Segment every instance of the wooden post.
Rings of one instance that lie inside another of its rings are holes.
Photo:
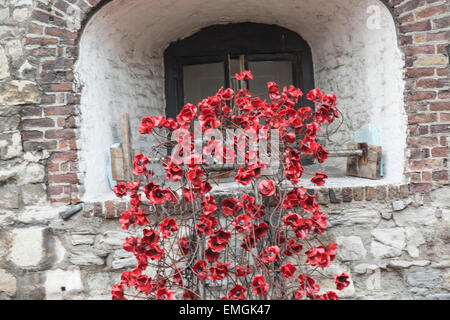
[[[122,113],[121,116],[122,143],[123,159],[124,167],[123,165],[124,171],[124,176],[126,180],[131,181],[132,179],[132,174],[131,170],[132,166],[132,149],[130,124],[129,117],[129,113]]]

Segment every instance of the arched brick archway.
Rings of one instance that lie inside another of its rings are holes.
[[[90,20],[107,5],[115,1],[78,0],[72,4],[62,0],[55,1],[39,1],[33,11],[31,20],[28,26],[27,44],[41,44],[40,49],[31,50],[32,62],[38,72],[36,79],[42,93],[39,105],[41,109],[40,122],[46,128],[46,117],[60,116],[53,129],[44,129],[44,135],[30,133],[26,129],[22,132],[24,151],[39,148],[50,151],[47,166],[48,195],[53,202],[70,202],[78,198],[80,194],[79,154],[78,153],[77,134],[79,122],[79,104],[81,88],[74,76],[74,65],[79,55],[79,40]],[[437,78],[433,80],[425,79],[417,84],[416,80],[422,77],[435,76],[439,78],[447,73],[445,66],[431,64],[429,68],[423,67],[431,63],[427,57],[417,56],[430,54],[429,59],[440,59],[434,56],[445,54],[444,45],[421,46],[416,42],[416,33],[435,32],[439,38],[439,30],[445,27],[445,23],[440,22],[440,15],[424,1],[394,1],[379,1],[390,10],[397,28],[399,45],[404,54],[405,62],[406,85],[404,95],[404,103],[408,118],[407,163],[405,168],[406,178],[412,181],[412,191],[429,191],[435,183],[444,183],[449,180],[446,165],[447,159],[442,150],[445,146],[446,127],[437,123],[439,121],[437,111],[446,109],[440,99],[447,99],[445,92],[439,94],[439,90],[442,86]],[[46,44],[56,45],[56,50],[45,50]],[[29,110],[29,117],[38,116],[37,107],[35,111]],[[416,66],[416,59],[425,59],[424,65]],[[421,16],[415,18],[413,13],[421,12]],[[433,14],[437,14],[439,19],[433,20]],[[79,18],[80,22],[72,17]],[[433,36],[427,36],[432,40]]]

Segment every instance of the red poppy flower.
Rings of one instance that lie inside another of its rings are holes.
[[[159,241],[159,233],[156,231],[152,229],[144,229],[143,232],[143,236],[141,239],[142,243],[149,244],[155,243]]]
[[[250,223],[249,225],[250,218],[249,216],[245,214],[242,214],[237,217],[234,217],[234,221],[232,223],[233,227],[234,225],[236,231],[241,233],[246,231],[250,229]]]
[[[112,294],[112,299],[115,300],[127,300],[127,298],[123,296],[124,290],[124,286],[122,285],[114,285],[112,288],[111,292]]]
[[[195,201],[196,197],[196,196],[193,190],[185,187],[183,190],[184,200],[187,202],[191,202]]]
[[[313,247],[305,253],[307,257],[307,262],[314,266],[317,266],[323,268],[327,267],[331,264],[329,263],[334,260],[336,253],[337,244],[329,244],[331,245],[317,247]]]
[[[301,89],[297,88],[292,85],[290,85],[289,89],[286,90],[288,96],[292,99],[297,102],[299,97],[303,96],[303,91],[302,93]]]
[[[208,242],[208,247],[213,251],[218,252],[224,250],[228,243],[231,237],[231,232],[227,232],[220,228],[220,229],[215,231],[210,237],[210,239]]]
[[[225,89],[224,91],[222,86],[216,94],[224,100],[230,100],[234,99],[234,91],[230,88]]]
[[[235,198],[227,198],[222,201],[222,213],[227,216],[233,215],[239,211],[240,211],[241,208],[238,206],[239,200]]]
[[[319,163],[322,163],[328,158],[329,154],[323,147],[322,145],[316,145],[318,146],[314,149],[313,154],[317,159]]]
[[[236,73],[235,76],[236,79],[239,80],[245,80],[245,81],[249,80],[253,80],[253,77],[251,71],[245,70],[240,73],[241,74]]]
[[[256,295],[265,296],[269,288],[269,284],[266,284],[264,275],[260,274],[253,276],[252,285],[251,283],[252,288],[252,292],[256,294]]]
[[[177,242],[181,252],[182,252],[183,255],[187,255],[189,252],[189,243],[186,237],[180,237]]]
[[[252,170],[246,170],[242,167],[240,167],[237,174],[234,179],[236,181],[245,186],[246,185],[247,185],[252,181],[255,176],[255,172]]]
[[[178,230],[178,226],[174,218],[166,218],[161,222],[159,226],[161,231],[162,235],[163,238],[167,238],[170,237],[172,231],[173,232],[174,232]]]
[[[139,129],[139,133],[144,134],[151,134],[153,129],[154,123],[153,119],[149,116],[145,116],[142,120]]]
[[[205,260],[199,259],[194,265],[192,269],[196,276],[201,280],[207,279],[206,278],[207,276],[209,271],[208,270],[206,267],[207,267],[207,263]]]
[[[152,278],[145,275],[140,275],[136,280],[135,286],[137,290],[147,295],[154,291],[156,288],[156,286],[154,282],[152,282]]]
[[[274,195],[276,191],[275,188],[275,181],[271,180],[261,180],[258,185],[260,193],[266,196],[270,196]]]
[[[209,197],[204,197],[201,203],[201,204],[203,207],[203,213],[204,215],[208,215],[216,211],[217,209],[216,201],[215,200],[213,196],[207,196]]]
[[[302,206],[304,211],[307,212],[311,213],[314,212],[319,209],[318,205],[316,202],[317,195],[313,195],[307,194],[305,197],[304,196],[300,202],[300,203]]]
[[[325,180],[329,177],[327,175],[323,173],[323,168],[321,171],[317,172],[316,171],[316,175],[310,181],[318,186],[323,186],[325,184]]]
[[[228,298],[232,300],[244,300],[245,298],[245,293],[247,289],[244,286],[237,284],[229,291],[228,296]]]
[[[220,262],[215,265],[217,266],[210,267],[209,272],[208,278],[212,280],[214,282],[217,280],[222,280],[228,277],[230,263],[223,264]]]
[[[190,290],[185,290],[183,293],[183,299],[188,300],[198,300],[199,296],[199,295]]]
[[[172,199],[172,195],[168,189],[162,189],[158,186],[154,187],[153,187],[146,197],[154,204],[161,204]]]
[[[301,226],[303,218],[298,214],[291,212],[289,212],[287,216],[283,216],[284,224],[284,225],[289,226],[290,226],[295,229]]]
[[[217,225],[217,220],[214,216],[210,215],[201,215],[200,217],[200,221],[195,226],[197,229],[197,233],[199,234],[203,234],[208,235],[213,232],[212,231]]]
[[[285,255],[288,256],[292,256],[292,255],[300,253],[303,247],[302,244],[298,243],[296,243],[294,239],[290,239],[292,240],[289,240],[286,248],[284,252]]]
[[[289,263],[282,265],[280,268],[281,273],[283,277],[288,278],[294,279],[292,277],[296,270],[296,267],[293,265]]]
[[[199,186],[201,183],[201,178],[204,174],[204,170],[202,170],[199,166],[195,166],[195,167],[189,169],[187,176],[188,180],[195,186]]]
[[[245,268],[240,266],[241,265],[236,265],[235,272],[235,276],[236,278],[241,277],[245,277],[251,273],[251,270],[248,264]]]
[[[273,82],[269,82],[267,83],[270,99],[272,100],[276,100],[281,98],[279,91],[279,88],[277,84]]]
[[[123,198],[123,196],[127,195],[127,184],[124,182],[119,182],[115,187],[114,185],[113,191],[117,197]]]
[[[182,287],[183,285],[183,277],[182,279],[183,269],[181,268],[177,268],[175,271],[173,278],[173,282],[178,286]]]
[[[192,121],[192,120],[196,115],[197,110],[196,106],[193,105],[189,103],[182,108],[180,112],[177,116],[177,122],[182,126],[184,126]]]
[[[211,249],[212,248],[208,248],[204,251],[205,255],[205,256],[209,263],[212,263],[217,262],[220,256],[220,252],[216,252]]]
[[[336,287],[338,290],[342,290],[347,287],[348,287],[350,283],[348,279],[349,279],[349,275],[345,273],[340,274],[342,275],[334,275],[335,283],[336,283]]]
[[[165,250],[160,248],[158,244],[156,243],[154,243],[149,246],[146,246],[144,253],[145,253],[146,257],[150,258],[152,260],[160,260],[163,256],[165,252]]]
[[[307,95],[307,99],[316,102],[321,102],[323,97],[323,93],[318,89],[312,89]]]
[[[182,179],[184,171],[183,170],[183,169],[176,164],[170,161],[167,161],[163,163],[164,168],[166,172],[166,178],[172,181],[176,182]]]
[[[171,300],[175,299],[175,295],[173,291],[169,290],[166,288],[162,288],[158,290],[156,294],[158,300]]]
[[[305,292],[306,295],[311,298],[315,296],[314,295],[320,291],[320,286],[316,284],[315,285],[315,280],[310,277],[303,274],[302,274],[297,277],[297,279],[300,284],[299,289],[300,291]]]
[[[266,247],[261,257],[263,262],[267,264],[272,263],[275,261],[280,261],[280,257],[279,252],[280,254],[280,248],[277,246],[272,246],[270,247]]]
[[[268,230],[269,230],[269,227],[267,223],[263,221],[258,225],[255,227],[254,228],[254,235],[256,238],[257,241],[266,235]]]
[[[255,198],[247,194],[243,194],[241,198],[241,202],[239,202],[239,205],[243,206],[244,210],[248,213],[250,213],[254,211],[254,208]]]
[[[331,107],[336,107],[336,101],[337,99],[336,95],[332,94],[328,94],[323,97],[323,102],[326,106]]]
[[[212,188],[209,182],[207,181],[202,181],[200,185],[200,186],[195,188],[195,192],[197,192],[199,196],[203,196],[208,193],[208,192],[212,190]]]
[[[142,174],[147,172],[146,165],[149,164],[149,159],[145,156],[143,154],[139,154],[135,156],[133,162],[134,169],[132,171],[133,174],[136,175]]]

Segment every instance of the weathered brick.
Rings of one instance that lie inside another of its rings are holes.
[[[426,193],[430,191],[431,191],[433,185],[430,183],[412,183],[410,187],[411,192],[414,193]]]
[[[78,157],[77,158],[77,153],[73,151],[65,151],[61,152],[53,152],[51,156],[51,160],[54,161],[60,162],[69,161],[76,161]]]
[[[443,5],[439,5],[431,7],[424,8],[420,10],[418,10],[415,14],[417,19],[422,19],[427,18],[433,16],[442,15],[440,14],[448,13],[448,5],[446,4],[441,4]]]
[[[342,196],[343,202],[352,202],[353,195],[353,191],[352,188],[348,187],[342,189]]]
[[[38,131],[34,130],[32,131],[22,131],[22,137],[23,141],[35,140],[43,138],[43,133],[42,131]]]
[[[415,91],[417,92],[410,93],[408,96],[408,100],[414,101],[429,100],[435,99],[437,95],[436,92],[432,91]]]
[[[73,85],[71,82],[68,82],[64,83],[52,84],[50,87],[50,91],[56,92],[60,92],[71,91],[73,90]]]
[[[418,78],[432,76],[436,73],[435,72],[434,68],[408,68],[406,72],[406,77],[411,78]]]
[[[450,101],[437,101],[435,102],[431,102],[429,108],[432,111],[450,111]]]
[[[23,128],[39,128],[54,127],[55,125],[55,123],[53,119],[47,118],[41,118],[39,119],[29,119],[23,120],[22,125]]]
[[[23,144],[23,148],[25,152],[36,151],[48,150],[52,150],[56,149],[57,145],[57,141],[25,141]]]
[[[401,198],[406,199],[404,198],[408,198],[410,194],[409,185],[401,185],[400,188],[400,194]]]
[[[72,129],[58,129],[54,130],[47,130],[45,133],[45,138],[50,139],[72,139],[76,137],[76,134],[74,130]]]
[[[329,192],[330,203],[341,203],[342,199],[342,194],[341,189],[335,188],[331,189],[330,187]]]
[[[425,182],[431,182],[432,178],[431,180],[431,176],[432,176],[430,171],[425,171],[423,172],[422,173],[422,180],[420,181]]]
[[[77,37],[77,34],[61,28],[51,27],[46,27],[45,30],[45,34],[52,36],[63,38],[74,39]]]
[[[431,24],[429,20],[425,20],[427,21],[423,21],[400,26],[400,31],[403,33],[415,32],[426,31],[431,30]]]
[[[408,46],[405,50],[405,54],[407,55],[411,55],[430,54],[434,54],[435,52],[435,46],[433,45],[419,45],[417,46]]]
[[[424,114],[409,114],[408,117],[408,124],[428,123],[437,121],[437,114],[435,113],[428,113]]]
[[[435,181],[448,181],[448,170],[442,170],[440,171],[433,171],[432,174],[432,180]]]
[[[450,133],[450,124],[438,124],[436,125],[432,125],[430,126],[431,130],[431,133]]]
[[[448,41],[446,40],[450,39],[450,31],[440,31],[442,32],[428,33],[426,35],[426,40],[427,42],[442,41]]]
[[[365,193],[366,201],[372,201],[375,197],[375,188],[373,187],[366,187],[365,189]]]
[[[69,115],[74,115],[75,113],[75,107],[71,106],[56,106],[52,107],[45,107],[44,109],[44,113],[46,116]]]
[[[440,121],[443,122],[450,122],[450,113],[441,113],[440,116]]]
[[[49,175],[48,178],[49,183],[78,183],[78,179],[77,174],[72,173],[68,173],[66,174],[59,174]]]
[[[408,140],[408,145],[411,147],[416,147],[420,148],[425,146],[430,147],[436,146],[439,143],[437,137],[409,137]]]
[[[376,192],[377,200],[384,200],[386,197],[386,186],[377,186],[376,188]]]
[[[356,201],[362,201],[364,198],[364,188],[362,187],[357,187],[353,188],[353,199]]]
[[[436,158],[439,157],[447,157],[447,148],[445,147],[436,147],[431,150],[431,152],[432,156]]]
[[[437,167],[441,167],[442,165],[442,160],[440,159],[425,159],[421,160],[414,160],[410,161],[411,165],[410,164],[410,169],[420,171],[425,170],[429,170]]]
[[[424,67],[436,65],[447,65],[448,63],[448,57],[444,55],[426,55],[416,60],[415,65],[417,66]]]
[[[399,187],[395,185],[389,185],[388,188],[388,193],[389,199],[394,200],[399,198]]]
[[[436,19],[432,21],[433,29],[441,29],[448,28],[448,27],[450,24],[450,16],[445,16],[447,17],[441,17],[443,18]]]

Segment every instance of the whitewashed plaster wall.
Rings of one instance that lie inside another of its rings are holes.
[[[109,146],[119,140],[120,125],[119,120],[120,112],[130,112],[135,147],[145,150],[150,141],[137,134],[137,128],[143,115],[164,114],[163,52],[172,41],[189,36],[204,27],[220,23],[241,22],[253,22],[275,24],[295,31],[307,41],[312,48],[316,86],[327,92],[335,93],[339,99],[339,107],[345,118],[344,124],[327,145],[329,149],[340,148],[348,141],[352,141],[354,132],[366,123],[373,123],[379,128],[385,159],[385,183],[400,183],[403,179],[406,138],[406,118],[403,106],[403,59],[397,44],[396,30],[391,14],[385,6],[377,0],[195,0],[115,0],[104,7],[94,16],[84,30],[80,44],[80,56],[76,69],[82,88],[81,111],[81,168],[84,173],[84,185],[86,192],[97,200],[111,195],[106,176],[106,162]],[[345,168],[343,160],[331,162],[331,167]],[[360,184],[368,184],[366,179]]]

